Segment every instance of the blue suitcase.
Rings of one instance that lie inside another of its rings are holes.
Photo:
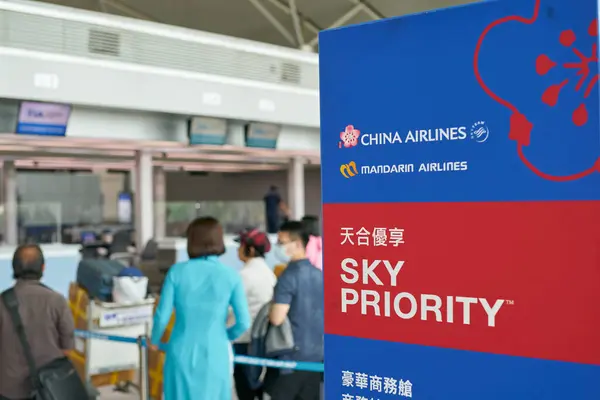
[[[96,299],[107,302],[112,300],[113,278],[119,275],[124,268],[124,265],[118,261],[102,259],[85,259],[79,262],[77,273],[77,282],[79,286],[86,290],[90,298]]]

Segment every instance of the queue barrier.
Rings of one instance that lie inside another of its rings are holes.
[[[133,344],[138,346],[140,350],[140,380],[139,384],[140,400],[149,400],[148,369],[148,356],[147,351],[149,344],[149,339],[145,336],[141,336],[137,338],[132,337],[120,336],[82,330],[75,330],[75,336],[86,339],[91,339]],[[324,364],[315,362],[291,361],[270,359],[235,355],[234,362],[238,364],[250,365],[281,369],[297,370],[315,372],[324,372]],[[162,344],[160,350],[166,350]]]

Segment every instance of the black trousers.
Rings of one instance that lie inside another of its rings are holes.
[[[322,373],[303,371],[296,371],[286,374],[278,374],[273,383],[269,388],[268,392],[271,396],[271,400],[320,400],[320,390],[322,378]]]
[[[234,369],[234,378],[237,395],[239,400],[263,400],[263,388],[255,390],[250,388],[248,380],[244,370],[244,366],[240,364],[235,364]],[[248,344],[234,344],[234,350],[237,355],[248,355]]]
[[[267,219],[267,233],[272,234],[274,234],[278,232],[281,225],[281,221],[279,218],[269,217]]]

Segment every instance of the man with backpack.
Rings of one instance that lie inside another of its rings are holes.
[[[63,296],[42,285],[40,281],[44,270],[44,258],[40,246],[30,244],[19,246],[13,255],[13,276],[16,281],[15,286],[3,294],[0,304],[0,400],[26,400],[35,398],[34,380],[38,379],[38,371],[58,360],[65,360],[65,354],[74,347],[74,322],[67,302]],[[24,334],[36,371],[33,377],[30,364],[19,331]],[[19,323],[15,324],[15,318],[19,318]],[[18,317],[14,315],[18,310]]]

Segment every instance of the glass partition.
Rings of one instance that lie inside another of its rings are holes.
[[[19,244],[32,243],[40,244],[53,243],[61,243],[63,240],[62,236],[63,232],[62,227],[64,223],[61,203],[19,203],[17,209],[18,240]]]
[[[118,219],[119,193],[123,191],[125,180],[125,174],[108,172],[17,170],[18,204],[18,243],[54,243],[77,244],[83,240],[90,241],[99,239],[103,232],[114,232],[130,229],[132,224],[121,224]],[[1,230],[5,230],[4,217],[4,210],[2,210]]]
[[[101,206],[74,207],[58,202],[20,202],[17,207],[18,244],[32,243],[43,244],[57,243],[72,244],[78,244],[83,241],[92,242],[100,239],[103,232],[114,232],[133,229],[131,225],[112,223],[101,220]],[[0,204],[0,235],[4,241],[5,231],[5,206]]]
[[[261,229],[265,229],[265,216],[264,205],[262,201],[203,201],[199,202],[168,202],[164,205],[160,204],[155,205],[158,207],[165,207],[165,214],[166,224],[165,229],[167,237],[184,237],[188,224],[194,219],[201,216],[211,216],[217,218],[222,224],[226,234],[234,234],[248,227],[257,227]]]
[[[43,244],[54,243],[76,244],[99,238],[103,232],[114,232],[133,229],[133,224],[127,225],[102,220],[102,206],[98,205],[79,206],[75,204],[66,204],[59,202],[20,202],[17,207],[18,213],[18,244],[33,243]],[[201,216],[211,216],[217,218],[222,224],[226,234],[235,234],[248,227],[255,227],[265,230],[265,216],[264,205],[262,201],[203,201],[199,202],[170,202],[154,205],[164,209],[165,237],[184,237],[187,227],[192,220]],[[5,219],[5,206],[0,204],[0,236],[4,239]]]

